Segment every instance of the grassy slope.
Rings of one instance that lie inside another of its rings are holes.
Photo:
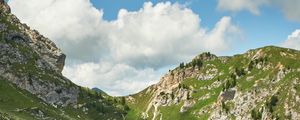
[[[33,119],[33,117],[30,110],[33,108],[37,108],[42,111],[46,113],[48,115],[54,117],[52,118],[61,119],[68,117],[66,116],[59,116],[60,113],[61,115],[61,111],[57,111],[54,107],[46,105],[39,99],[33,96],[27,92],[19,89],[5,80],[1,79],[0,82],[0,102],[1,100],[0,108],[0,112],[4,114],[9,114],[7,115],[12,116],[13,119]],[[18,109],[24,109],[24,111],[19,111],[18,113]]]
[[[145,92],[149,89],[146,89],[140,92],[141,93],[143,94],[136,94],[131,96],[136,99],[134,100],[138,102],[131,103],[133,102],[127,102],[128,105],[130,109],[126,117],[126,119],[131,120],[140,120],[140,118],[142,114],[142,112],[146,110],[148,106],[148,105],[150,102],[152,94],[151,93],[147,93]]]
[[[0,79],[0,117],[5,115],[9,116],[13,119],[37,119],[39,118],[34,118],[33,113],[37,113],[34,111],[38,110],[42,111],[44,114],[50,118],[59,119],[103,119],[116,118],[121,119],[120,114],[124,108],[120,105],[120,109],[117,109],[113,106],[119,104],[119,99],[106,96],[106,98],[95,97],[97,93],[91,91],[89,92],[85,91],[88,89],[82,88],[80,95],[80,99],[79,103],[85,103],[87,108],[89,108],[89,112],[85,113],[80,109],[75,109],[71,107],[61,108],[56,108],[43,102],[43,101],[29,93],[24,90],[22,90],[11,84],[7,81],[3,79]],[[101,99],[103,102],[96,102]]]
[[[185,80],[181,83],[192,88],[198,91],[192,94],[192,99],[197,101],[195,105],[186,112],[182,113],[179,112],[181,107],[183,103],[177,105],[167,106],[163,106],[159,108],[162,114],[163,114],[162,118],[165,120],[176,120],[187,119],[191,120],[202,119],[207,119],[210,114],[204,114],[200,116],[193,115],[198,111],[206,106],[211,105],[216,102],[219,94],[223,90],[223,85],[219,87],[209,90],[205,89],[197,90],[198,89],[210,85],[214,82],[218,80],[223,81],[223,84],[228,80],[233,79],[230,77],[235,68],[242,69],[248,68],[251,58],[246,57],[246,53],[242,55],[236,55],[232,57],[224,64],[219,59],[205,62],[204,65],[211,64],[215,65],[219,72],[223,72],[223,75],[219,75],[212,79],[208,81],[200,81],[194,78],[189,78]],[[279,100],[273,108],[275,111],[271,113],[275,116],[282,119],[288,119],[284,115],[284,107],[285,99],[288,98],[290,103],[294,101],[293,96],[286,93],[290,92],[292,81],[296,78],[300,78],[300,73],[296,71],[290,73],[286,75],[283,79],[276,83],[272,83],[270,82],[278,72],[278,69],[264,70],[253,68],[250,73],[240,76],[236,81],[236,88],[240,91],[244,92],[255,89],[253,85],[257,82],[259,88],[262,89],[276,88],[280,88],[278,94],[276,94],[277,99]],[[271,64],[274,68],[279,63],[288,68],[296,69],[300,68],[300,53],[299,51],[271,46],[266,47],[262,48],[265,55],[266,62]],[[137,102],[136,105],[131,105],[131,107],[134,111],[138,113],[146,110],[141,106],[147,106],[144,99],[137,98]],[[197,99],[209,93],[211,96],[207,99],[198,101]],[[267,104],[263,102],[261,103],[257,103],[258,106]],[[283,52],[287,54],[287,56],[283,56],[279,53]],[[300,91],[300,87],[296,87],[298,95]],[[254,77],[250,80],[246,80],[246,78],[252,76]],[[233,107],[231,103],[227,103],[227,106]],[[204,71],[209,68],[205,67],[201,69]],[[270,95],[266,101],[270,101],[271,97]],[[258,49],[253,50],[255,54],[258,50]],[[140,95],[144,95],[144,92],[141,92]],[[234,119],[234,116],[231,117]]]

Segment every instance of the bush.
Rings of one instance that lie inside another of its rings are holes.
[[[255,120],[260,120],[262,117],[262,112],[256,111],[254,108],[251,112],[251,117]]]
[[[276,106],[276,105],[278,101],[278,100],[277,96],[272,96],[270,102],[270,103],[272,106]]]
[[[183,62],[179,64],[181,65],[179,66],[181,69],[185,67],[184,63]]]
[[[274,108],[277,104],[278,100],[277,96],[272,96],[269,101],[267,101],[265,105],[266,105],[267,109],[272,113],[274,110]]]
[[[242,76],[246,74],[243,68],[239,69],[238,67],[237,69],[236,67],[235,72],[237,76]]]
[[[162,96],[165,95],[165,92],[160,92],[161,97]]]
[[[236,78],[236,76],[233,72],[230,76],[231,78],[235,80]]]
[[[231,79],[233,80],[227,80],[225,83],[225,85],[223,85],[223,91],[227,90],[236,86],[236,79]]]
[[[226,113],[229,112],[229,108],[225,103],[223,100],[221,106],[223,110],[225,110]]]
[[[193,61],[191,62],[193,67],[197,67],[196,66],[199,68],[202,67],[203,63],[200,59],[193,59],[195,60],[191,60]]]
[[[126,100],[125,97],[121,97],[121,104],[124,105],[126,104]]]
[[[251,71],[254,67],[255,65],[253,61],[249,61],[251,62],[248,64],[248,70]]]
[[[126,104],[124,107],[125,112],[126,111],[129,111],[130,109],[130,107]]]
[[[186,85],[184,84],[179,84],[178,88],[179,86],[179,90],[181,88],[186,89],[190,88]]]

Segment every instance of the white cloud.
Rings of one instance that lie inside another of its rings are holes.
[[[296,29],[298,30],[295,30],[292,34],[288,36],[287,41],[286,39],[282,45],[284,47],[296,49],[300,50],[300,29]]]
[[[235,42],[233,41],[236,40],[241,37],[241,33],[240,29],[236,26],[232,25],[230,17],[223,17],[215,26],[215,28],[208,33],[206,35],[204,39],[205,41],[204,48],[210,51],[212,51],[225,50],[230,48],[231,42]]]
[[[203,37],[204,31],[199,28],[200,21],[199,16],[195,14],[189,9],[183,8],[178,4],[173,4],[166,2],[168,3],[160,3],[154,6],[150,3],[145,3],[143,8],[138,11],[133,12],[129,12],[123,9],[119,11],[118,19],[112,22],[114,30],[109,36],[112,44],[111,50],[114,58],[118,62],[122,61],[127,63],[136,67],[142,67],[149,66],[157,68],[166,64],[174,64],[179,60],[183,60],[190,55],[192,55],[188,52],[196,53],[199,52],[201,47],[200,40],[194,39]]]
[[[47,36],[56,42],[68,56],[67,65],[63,74],[70,78],[77,84],[90,87],[97,86],[102,89],[113,95],[123,95],[135,92],[156,81],[161,74],[161,70],[166,67],[178,64],[179,62],[186,61],[203,51],[220,52],[230,49],[230,42],[241,33],[238,27],[232,24],[230,17],[223,17],[212,30],[207,30],[200,26],[200,17],[190,9],[180,4],[167,2],[154,5],[150,2],[146,2],[140,10],[136,11],[128,11],[125,9],[120,9],[117,20],[107,21],[103,19],[103,11],[93,7],[89,0],[42,0],[31,0],[27,1],[21,0],[10,0],[9,2],[13,13],[17,15],[20,19]]]
[[[110,34],[110,39],[112,42],[111,52],[115,60],[124,62],[135,67],[154,67],[155,69],[165,65],[172,65],[182,61],[184,61],[198,54],[200,51],[207,50],[218,52],[229,49],[229,44],[227,44],[230,39],[227,39],[229,33],[237,33],[240,31],[236,26],[232,25],[230,17],[225,17],[220,20],[212,31],[207,31],[200,27],[200,20],[199,16],[189,9],[185,8],[178,4],[172,4],[168,2],[166,3],[159,3],[154,6],[150,3],[145,3],[143,8],[135,12],[129,12],[123,9],[119,11],[118,20],[111,22],[116,30]]]
[[[286,17],[291,20],[295,21],[300,22],[300,1],[298,0],[276,0],[278,1],[278,5],[282,7],[282,11],[284,12]]]
[[[218,9],[223,10],[231,11],[232,12],[236,12],[246,10],[256,15],[259,15],[260,13],[260,8],[263,6],[269,5],[274,6],[280,8],[286,17],[291,20],[295,21],[300,22],[300,1],[298,0],[218,0]]]
[[[155,83],[159,80],[160,74],[158,71],[154,71],[154,70],[150,68],[139,70],[128,65],[124,64],[113,64],[109,62],[101,62],[99,63],[87,63],[71,66],[67,66],[63,72],[64,74],[68,75],[69,78],[73,80],[74,83],[90,87],[98,87],[110,94],[115,95],[125,95],[129,93],[135,93]]]
[[[231,11],[233,12],[237,11],[248,10],[252,13],[258,15],[260,14],[259,8],[262,4],[263,5],[267,4],[269,0],[219,0],[218,3],[218,9]]]

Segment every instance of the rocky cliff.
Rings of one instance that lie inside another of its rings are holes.
[[[2,0],[0,0],[0,80],[1,84],[0,107],[0,118],[19,119],[121,119],[126,112],[124,110],[124,103],[121,103],[121,98],[113,98],[104,94],[95,92],[87,88],[84,88],[76,85],[62,75],[61,72],[64,66],[66,56],[61,51],[52,41],[40,34],[38,31],[30,29],[30,27],[25,24],[21,23],[17,17],[10,13],[10,7]],[[24,99],[24,105],[18,98]],[[6,90],[10,88],[10,92]],[[5,90],[9,93],[4,93]]]
[[[144,119],[159,120],[157,119],[170,120],[201,119],[221,120],[236,119],[241,120],[262,119],[266,120],[277,119],[300,119],[300,110],[297,106],[300,101],[299,97],[300,93],[298,89],[300,74],[300,51],[271,46],[261,48],[250,50],[243,54],[227,57],[218,57],[209,53],[204,53],[196,57],[190,62],[186,64],[181,63],[176,69],[170,71],[165,76],[161,78],[160,82],[152,86],[137,94],[127,97],[128,104],[132,109],[127,116],[130,120],[139,118]]]
[[[67,86],[72,86],[70,81],[60,75],[64,65],[65,55],[57,48],[53,42],[41,35],[36,31],[31,29],[26,25],[21,23],[15,16],[10,13],[10,8],[1,0],[1,14],[0,12],[1,19],[0,28],[1,32],[0,55],[1,55],[0,62],[0,74],[2,78],[6,79],[15,84],[19,87],[28,91],[33,94],[38,96],[45,101],[50,104],[67,106],[66,105],[70,104],[76,104],[78,95],[78,88],[73,85],[75,87],[64,87]],[[51,79],[55,79],[55,82],[51,81],[50,83]]]

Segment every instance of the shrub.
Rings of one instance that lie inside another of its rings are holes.
[[[163,95],[165,95],[165,92],[160,92],[161,97]]]
[[[248,64],[248,70],[251,71],[254,67],[255,65],[253,61],[249,61],[251,62]]]
[[[124,105],[126,104],[126,100],[125,97],[121,97],[121,104]]]
[[[227,80],[225,83],[225,85],[223,85],[223,89],[222,90],[224,91],[228,89],[232,88],[236,86],[236,79],[231,79],[233,80]]]
[[[243,68],[239,69],[238,67],[237,69],[236,67],[235,72],[237,76],[242,76],[246,74]]]
[[[269,101],[267,101],[265,105],[266,105],[267,109],[272,113],[274,110],[274,108],[277,104],[278,100],[277,96],[272,96]]]
[[[262,117],[262,112],[257,111],[254,109],[252,110],[251,111],[251,117],[255,120],[260,120]]]
[[[184,63],[183,62],[179,64],[181,65],[179,66],[181,69],[185,67]]]
[[[221,106],[223,110],[225,110],[226,113],[229,112],[229,108],[225,103],[223,100]]]
[[[193,67],[197,67],[196,66],[199,68],[202,67],[203,63],[200,59],[193,59],[195,60],[191,60],[193,61],[191,62]]]

